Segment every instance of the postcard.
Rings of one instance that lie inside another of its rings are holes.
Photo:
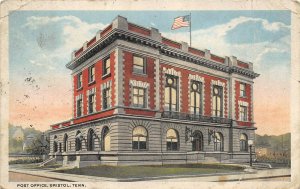
[[[296,145],[299,141],[300,77],[299,1],[199,1],[142,1],[2,1],[1,6],[1,141],[0,145],[1,163],[1,188],[153,188],[212,188],[299,188],[299,150]]]

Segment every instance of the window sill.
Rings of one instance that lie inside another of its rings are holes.
[[[94,80],[90,82],[89,81],[88,86],[95,84],[97,82]]]
[[[81,87],[76,89],[77,92],[82,90],[83,89],[82,85]]]
[[[133,109],[146,110],[151,110],[147,107],[143,107],[137,106],[132,105],[134,106],[129,107]]]
[[[247,98],[247,96],[241,96],[241,95],[238,97],[243,98]]]
[[[104,75],[103,74],[102,79],[104,79],[111,76],[111,73],[108,73]]]
[[[142,73],[134,72],[135,71],[131,72],[134,74],[133,75],[144,77],[148,77],[147,73]]]
[[[148,149],[132,149],[133,152],[143,152],[148,151]]]

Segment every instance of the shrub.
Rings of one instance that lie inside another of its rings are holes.
[[[28,164],[35,163],[39,163],[43,161],[41,158],[22,158],[18,159],[9,161],[9,164]]]

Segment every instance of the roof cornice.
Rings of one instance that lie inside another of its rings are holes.
[[[234,66],[230,66],[215,62],[211,60],[207,59],[203,57],[196,56],[188,52],[185,52],[182,50],[171,47],[158,41],[154,40],[149,37],[139,35],[132,32],[125,31],[121,29],[115,28],[106,35],[106,36],[100,39],[94,44],[89,47],[79,56],[75,58],[66,65],[66,67],[72,70],[76,68],[79,65],[95,55],[101,50],[118,39],[150,47],[156,49],[158,49],[161,54],[174,58],[186,61],[206,67],[224,72],[229,74],[234,73],[248,77],[254,79],[260,75],[250,70]]]

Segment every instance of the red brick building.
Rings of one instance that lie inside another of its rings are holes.
[[[51,125],[52,130],[50,134],[51,145],[50,154],[56,161],[77,166],[102,163],[111,164],[153,164],[216,161],[228,162],[233,161],[248,161],[249,155],[247,141],[254,138],[253,99],[253,79],[260,75],[253,71],[253,64],[239,60],[235,57],[221,57],[213,54],[208,50],[201,50],[191,47],[187,43],[174,41],[163,36],[154,28],[150,29],[128,22],[126,18],[118,16],[112,23],[72,54],[72,60],[65,66],[72,70],[73,88],[73,119],[60,123]]]

